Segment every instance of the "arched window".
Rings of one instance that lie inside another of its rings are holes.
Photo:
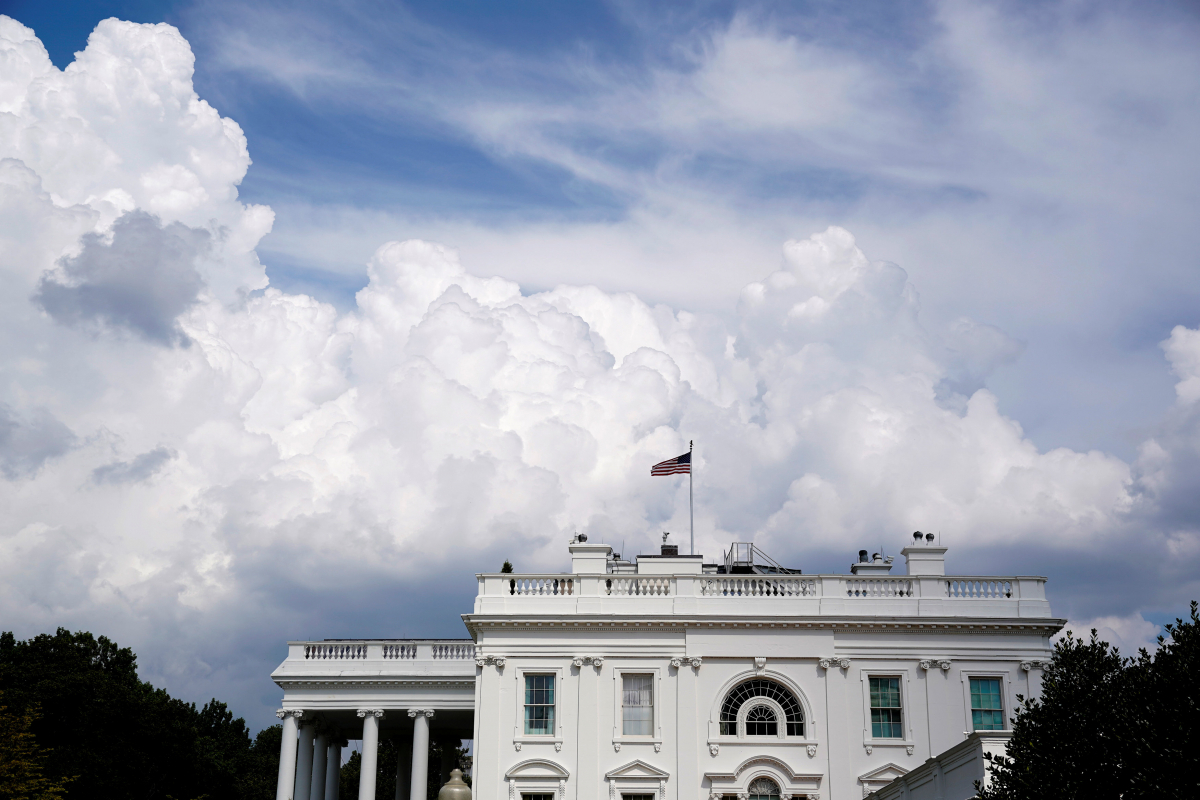
[[[786,718],[786,736],[804,736],[804,720],[803,711],[796,697],[783,685],[773,680],[765,679],[751,679],[735,686],[729,693],[722,704],[720,723],[721,735],[738,735],[737,727],[739,712],[745,704],[759,697],[768,698],[778,704]],[[746,735],[778,735],[778,719],[770,706],[764,704],[750,706],[746,719]]]
[[[746,718],[746,735],[776,736],[778,732],[778,722],[775,712],[771,707],[764,705],[759,705],[751,708],[748,712]]]
[[[780,790],[777,784],[773,781],[767,778],[760,777],[754,780],[750,785],[748,789],[749,800],[779,800],[780,796]]]

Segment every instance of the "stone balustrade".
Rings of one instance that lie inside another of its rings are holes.
[[[475,654],[475,644],[468,640],[334,640],[317,642],[291,642],[290,660],[316,661],[390,660],[422,661],[429,660],[473,661]]]
[[[878,614],[911,616],[1050,617],[1043,577],[904,575],[855,576],[851,575],[758,575],[686,574],[664,575],[612,574],[496,574],[479,574],[475,612],[546,613],[690,614],[719,613],[792,613],[800,615],[841,615]]]

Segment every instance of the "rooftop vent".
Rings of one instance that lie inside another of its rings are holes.
[[[863,574],[886,574],[890,572],[894,558],[890,556],[884,556],[878,552],[870,554],[868,559],[868,550],[859,550],[858,562],[851,565],[851,573],[856,575]]]

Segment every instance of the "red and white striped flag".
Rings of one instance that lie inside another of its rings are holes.
[[[674,458],[659,463],[653,466],[651,472],[651,476],[659,476],[691,473],[691,457],[692,453],[689,452]]]

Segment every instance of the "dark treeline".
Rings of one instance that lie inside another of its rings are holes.
[[[1046,798],[1101,800],[1130,800],[1137,797],[1158,800],[1194,800],[1200,796],[1200,628],[1197,604],[1193,601],[1189,618],[1168,626],[1153,656],[1143,649],[1135,658],[1124,658],[1092,631],[1089,642],[1067,635],[1056,644],[1051,663],[1045,671],[1041,699],[1023,702],[1014,720],[1007,756],[993,755],[995,771],[991,785],[978,793],[982,800],[1042,800]]]
[[[282,735],[280,725],[269,726],[252,738],[243,718],[236,718],[224,703],[214,699],[199,709],[138,678],[135,653],[101,636],[61,629],[20,642],[9,632],[0,633],[0,800],[52,800],[75,797],[100,800],[274,800]],[[470,759],[458,741],[433,741],[429,753],[429,800],[433,800],[452,768],[468,768]],[[385,800],[395,798],[397,761],[402,755],[393,739],[380,740],[376,797]],[[361,759],[354,751],[341,771],[341,798],[358,797]],[[408,786],[400,794],[408,798]]]
[[[200,709],[138,679],[135,654],[105,638],[61,629],[20,642],[9,632],[0,634],[0,729],[0,767],[22,776],[23,784],[0,777],[0,798],[27,797],[32,800],[63,796],[55,787],[65,787],[65,796],[95,800],[193,800],[200,797],[269,800],[275,797],[281,729],[273,725],[252,738],[243,719],[234,717],[225,704],[214,699]]]

